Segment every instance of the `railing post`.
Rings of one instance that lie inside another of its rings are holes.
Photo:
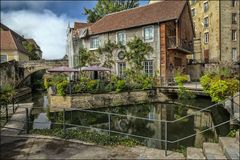
[[[65,107],[63,110],[63,125],[64,137],[66,136],[66,132],[65,119]]]
[[[112,115],[108,114],[108,123],[109,121],[108,125],[109,124],[108,128],[109,132],[109,138],[111,135],[111,116]]]
[[[6,122],[8,122],[8,106],[7,104],[5,110],[6,108]]]
[[[232,95],[231,100],[231,108],[232,114],[234,117],[234,99]]]
[[[13,113],[13,115],[15,111],[14,106],[14,100],[12,100]]]
[[[167,156],[167,119],[165,122],[165,156]]]
[[[26,133],[29,134],[29,113],[28,108],[25,108],[26,114]]]

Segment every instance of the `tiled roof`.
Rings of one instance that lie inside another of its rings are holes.
[[[78,22],[74,22],[74,28],[75,30],[78,29],[84,28],[89,26],[93,24],[91,23]]]
[[[28,54],[22,43],[24,41],[26,41],[23,37],[18,34],[7,27],[5,25],[1,24],[1,28],[4,29],[0,31],[1,39],[1,44],[0,49],[3,50],[18,50],[26,54]]]
[[[95,23],[93,24],[89,27],[90,35],[93,35],[107,32],[119,30],[133,27],[142,26],[150,24],[172,20],[177,19],[179,18],[186,3],[186,0],[167,0],[169,1],[164,1],[151,4],[144,6],[131,9],[114,13],[105,16]]]

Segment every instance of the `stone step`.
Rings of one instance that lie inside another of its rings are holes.
[[[203,153],[203,150],[201,148],[189,147],[187,149],[187,159],[198,159],[199,160],[206,159]]]
[[[219,144],[217,143],[209,143],[205,142],[204,144],[203,142],[203,151],[206,158],[206,159],[213,160],[218,159],[225,160],[227,159],[222,150]]]
[[[239,141],[238,143],[236,138],[226,137],[219,137],[219,143],[222,148],[225,155],[228,159],[234,160],[236,159],[240,159],[239,150]]]

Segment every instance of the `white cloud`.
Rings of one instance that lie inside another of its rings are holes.
[[[20,10],[22,11],[17,11],[1,12],[1,20],[3,24],[4,24],[26,38],[33,38],[38,44],[43,52],[43,58],[48,59],[53,59],[62,58],[65,54],[66,48],[66,31],[68,20],[74,21],[72,20],[74,19],[69,19],[66,15],[58,16],[60,17],[57,16],[52,12],[48,10],[44,10],[42,13],[32,12],[34,11]]]

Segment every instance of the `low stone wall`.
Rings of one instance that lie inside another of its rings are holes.
[[[140,90],[142,91],[137,91],[125,92],[117,93],[115,92],[103,94],[86,94],[67,96],[61,96],[53,95],[49,94],[49,99],[50,111],[58,111],[63,109],[64,108],[70,108],[74,109],[75,108],[88,109],[106,107],[110,107],[126,105],[139,104],[147,103],[152,102],[164,102],[168,100],[167,96],[161,93],[154,90],[146,90],[144,91]]]

